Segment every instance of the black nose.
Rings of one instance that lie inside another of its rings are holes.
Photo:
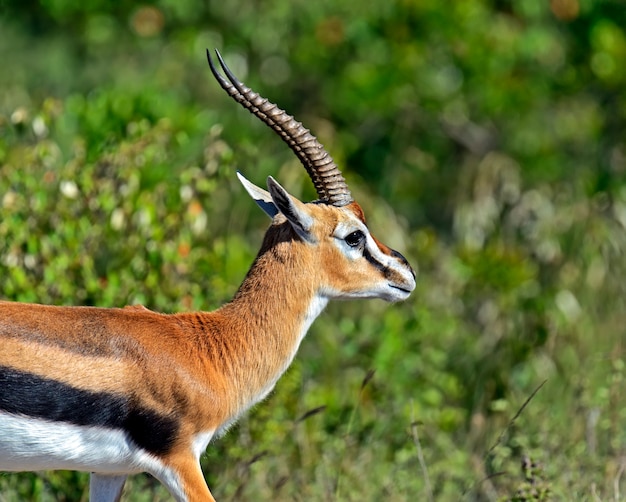
[[[401,253],[397,251],[392,249],[392,256],[399,259],[402,263],[408,267],[412,274],[414,279],[416,278],[416,274],[414,270],[411,266],[408,261]]]

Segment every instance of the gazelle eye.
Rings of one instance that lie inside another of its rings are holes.
[[[362,231],[358,230],[347,235],[344,240],[351,247],[356,247],[360,245],[363,241],[365,237],[364,233]]]

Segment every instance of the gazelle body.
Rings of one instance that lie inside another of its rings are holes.
[[[85,307],[58,307],[0,301],[0,471],[67,469],[91,472],[90,499],[103,502],[119,500],[127,474],[147,472],[158,478],[178,501],[213,500],[200,468],[199,459],[211,439],[269,393],[292,361],[307,330],[332,298],[381,298],[391,302],[406,299],[415,286],[415,274],[403,256],[379,242],[369,233],[360,207],[353,201],[340,173],[319,143],[297,122],[238,82],[219,59],[230,81],[219,75],[209,58],[214,75],[231,96],[279,133],[305,164],[321,200],[305,204],[290,195],[270,177],[267,192],[240,177],[245,188],[272,220],[258,255],[233,300],[214,312],[160,314],[139,306],[116,309]]]

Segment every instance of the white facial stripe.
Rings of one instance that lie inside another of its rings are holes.
[[[333,236],[338,239],[344,239],[348,235],[353,232],[357,230],[361,230],[365,235],[369,235],[369,231],[367,228],[360,220],[353,216],[351,216],[349,221],[343,222],[339,222],[335,229]]]
[[[378,260],[382,266],[387,268],[398,274],[401,277],[404,284],[403,289],[407,291],[412,291],[415,287],[415,278],[414,273],[399,257],[384,253],[370,236],[368,236],[368,249],[371,250],[373,259]]]
[[[366,237],[366,246],[367,250],[375,261],[380,263],[381,267],[388,267],[393,268],[396,262],[395,258],[382,252],[371,235],[367,227],[360,220],[355,217],[351,217],[351,221],[347,222],[340,222],[335,229],[334,236],[338,239],[342,241],[350,234],[358,230],[362,231]],[[362,256],[362,250],[357,248],[352,248],[352,250],[349,249],[351,255]],[[342,246],[343,251],[350,246]]]
[[[380,298],[390,301],[404,300],[415,287],[415,279],[412,270],[396,256],[383,252],[363,222],[350,214],[349,220],[339,223],[334,232],[334,236],[341,251],[348,259],[353,260],[365,259],[373,267],[378,271],[379,279],[377,283],[372,283],[370,288],[366,291],[356,291],[342,295],[340,292],[337,296],[356,297],[371,297]],[[360,229],[366,237],[365,246],[351,247],[345,242],[345,237]]]

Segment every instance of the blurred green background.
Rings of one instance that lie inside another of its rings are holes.
[[[376,501],[624,500],[626,492],[625,294],[626,284],[626,4],[621,0],[495,0],[243,1],[160,0],[156,2],[43,0],[0,0],[0,298],[56,304],[116,306],[138,303],[166,312],[214,308],[231,298],[254,257],[268,221],[235,180],[236,169],[259,184],[270,174],[305,201],[314,198],[312,186],[289,149],[268,129],[227,98],[208,72],[204,50],[217,47],[240,79],[303,121],[331,151],[367,214],[373,232],[419,267],[418,288],[406,303],[391,306],[379,301],[332,304],[314,325],[295,362],[270,398],[207,450],[202,466],[217,500]],[[86,474],[56,472],[32,474],[0,474],[0,502],[87,500]],[[146,475],[128,481],[123,499],[130,501],[170,500],[163,488]]]

